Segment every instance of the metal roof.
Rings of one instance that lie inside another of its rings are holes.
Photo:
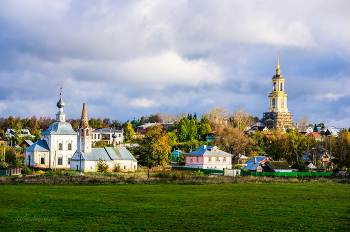
[[[253,170],[257,170],[256,169],[262,161],[268,158],[269,157],[263,156],[258,156],[254,157],[243,164],[246,164],[246,166],[241,169]],[[254,163],[256,159],[256,163],[254,165]]]
[[[34,151],[45,152],[49,152],[50,150],[45,140],[39,140],[37,141],[25,150],[28,151]]]
[[[217,151],[212,151],[212,147],[213,148],[217,146],[202,146],[198,148],[198,150],[185,154],[188,155],[197,155],[201,156],[205,155],[212,156],[224,156],[222,155],[229,156],[234,156],[231,154],[218,149]]]
[[[124,131],[120,130],[115,130],[113,129],[103,128],[101,129],[96,129],[92,131],[92,133],[101,132],[110,132],[111,133],[118,132],[119,133]]]
[[[25,140],[26,143],[31,146],[33,143],[31,140]]]
[[[81,152],[82,156],[82,160],[93,161],[99,161],[100,159],[105,161],[120,160],[133,160],[134,162],[138,162],[137,161],[131,153],[124,147],[118,147],[114,148],[110,147],[106,147],[102,148],[93,148],[91,149],[91,153],[85,153]],[[80,159],[78,154],[76,152],[72,158],[72,160],[78,160]]]
[[[51,123],[47,131],[41,133],[42,135],[53,134],[70,135],[75,135],[77,134],[72,128],[71,124],[66,122],[54,122],[56,123]]]

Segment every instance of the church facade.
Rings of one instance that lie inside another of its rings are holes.
[[[284,129],[289,127],[293,127],[292,115],[290,111],[288,111],[287,104],[287,95],[284,91],[285,84],[284,83],[284,77],[280,74],[279,55],[278,56],[278,62],[277,66],[276,73],[272,78],[272,91],[269,95],[270,107],[268,108],[268,112],[264,112],[263,119],[264,124],[270,129],[272,128],[285,130]]]
[[[59,168],[70,169],[70,161],[76,149],[77,141],[77,134],[72,128],[71,124],[65,121],[65,115],[63,111],[65,104],[62,99],[62,88],[60,94],[60,99],[56,106],[60,109],[56,115],[56,122],[52,123],[49,127],[47,131],[41,133],[41,139],[36,142],[26,149],[25,158],[25,165],[32,167],[55,168]]]

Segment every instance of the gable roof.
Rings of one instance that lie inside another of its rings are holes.
[[[291,169],[288,164],[284,161],[269,161],[265,162],[265,164],[266,165],[272,169],[273,170],[291,170]]]
[[[131,160],[135,162],[137,162],[137,161],[131,153],[124,147],[118,147],[114,148],[110,147],[106,147],[102,148],[93,148],[91,149],[91,153],[88,153],[80,152],[82,156],[82,160],[91,161],[99,161],[99,159],[106,161],[121,160]],[[77,151],[72,158],[71,160],[78,160],[80,159]]]
[[[272,160],[271,158],[264,156],[256,156],[244,163],[246,166],[241,169],[254,170],[258,169],[257,168],[260,164],[261,162],[263,165],[266,161],[271,160]],[[256,163],[255,161],[256,159]]]
[[[192,152],[185,154],[188,155],[197,155],[202,156],[206,155],[211,156],[224,156],[222,155],[229,156],[234,156],[231,154],[218,149],[216,146],[204,146],[206,145],[199,147],[198,149]]]
[[[37,141],[26,149],[26,151],[31,151],[35,152],[33,151],[45,152],[49,152],[50,150],[45,140],[39,140]]]
[[[102,132],[115,133],[113,132],[119,133],[123,131],[121,130],[116,130],[107,128],[104,128],[100,129],[96,129],[91,132],[93,133]]]

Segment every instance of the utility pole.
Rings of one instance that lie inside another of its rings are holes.
[[[147,157],[147,161],[148,175],[148,180],[149,178],[149,154]]]

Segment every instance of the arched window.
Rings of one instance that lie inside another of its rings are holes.
[[[281,83],[280,86],[280,91],[283,91],[283,83]]]
[[[276,101],[273,97],[272,102],[272,108],[276,108]]]
[[[276,82],[274,82],[273,85],[273,91],[276,91]]]
[[[58,150],[63,150],[63,145],[64,144],[60,143],[58,145]]]
[[[70,143],[68,143],[68,150],[72,150],[72,144]]]
[[[89,132],[90,131],[86,130],[86,136],[89,136]]]

